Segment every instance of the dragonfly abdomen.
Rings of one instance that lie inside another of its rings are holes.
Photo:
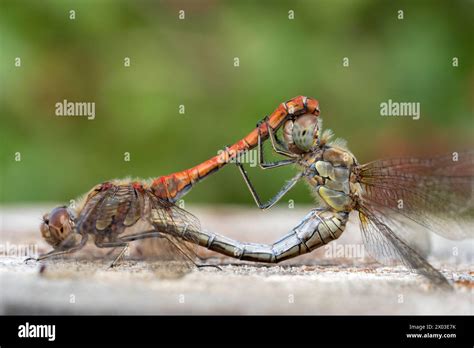
[[[220,169],[239,155],[258,146],[258,134],[260,129],[261,140],[268,139],[268,126],[273,130],[278,130],[289,117],[295,117],[304,114],[312,114],[319,117],[319,102],[315,99],[303,96],[299,96],[280,104],[268,118],[266,123],[262,123],[246,136],[232,145],[227,147],[219,152],[216,156],[189,169],[154,179],[150,187],[156,196],[171,202],[175,202],[186,194],[194,185]]]
[[[188,234],[187,241],[196,243],[218,253],[242,260],[270,263],[277,263],[312,251],[338,238],[344,230],[349,216],[349,212],[337,212],[321,209],[315,209],[308,214],[298,226],[282,238],[271,244],[242,243],[232,239],[204,230],[196,230],[188,229]]]

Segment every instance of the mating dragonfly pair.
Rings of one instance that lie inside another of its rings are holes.
[[[121,257],[130,242],[150,238],[158,238],[169,241],[177,251],[190,259],[196,259],[194,244],[234,258],[256,262],[275,263],[308,253],[338,238],[343,232],[352,210],[358,213],[364,245],[369,254],[383,264],[400,263],[424,276],[437,285],[450,286],[445,277],[408,244],[410,231],[398,222],[402,220],[413,222],[450,239],[472,238],[467,230],[459,227],[459,215],[473,206],[474,152],[458,152],[445,156],[427,159],[405,158],[380,160],[360,165],[343,140],[332,140],[333,133],[329,130],[322,131],[318,100],[301,96],[282,104],[243,139],[228,147],[218,155],[192,168],[148,181],[112,180],[98,185],[88,192],[75,208],[59,207],[44,215],[41,231],[43,237],[54,249],[37,260],[74,252],[85,246],[89,236],[93,236],[95,244],[99,248],[124,247],[116,260]],[[302,179],[308,183],[316,199],[316,208],[310,211],[297,226],[279,240],[270,245],[240,242],[202,229],[199,220],[192,214],[178,207],[175,202],[182,197],[197,183],[232,161],[236,163],[259,209],[268,209],[276,203]],[[260,169],[270,169],[295,164],[298,172],[267,204],[262,202],[242,164],[237,160],[242,153],[258,148]],[[265,162],[263,142],[269,140],[274,152],[286,158],[274,162]]]

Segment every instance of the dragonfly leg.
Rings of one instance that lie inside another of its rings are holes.
[[[268,118],[266,117],[263,122],[265,122],[265,123],[267,127],[270,139],[273,149],[277,154],[295,159],[299,157],[297,154],[289,152],[288,150],[277,146],[279,144],[280,146],[283,144],[277,137],[277,136],[274,131],[268,123]],[[259,131],[259,135],[258,139],[260,147],[261,143],[260,127],[258,127]]]
[[[95,244],[97,247],[102,248],[109,248],[124,247],[128,244],[122,241],[104,242],[102,242],[96,241]]]
[[[116,266],[118,262],[122,259],[125,253],[129,246],[128,243],[129,242],[137,240],[142,239],[157,237],[163,237],[162,234],[153,230],[142,232],[141,233],[133,234],[119,238],[115,241],[110,242],[106,242],[96,241],[95,243],[97,247],[102,248],[108,248],[112,247],[116,248],[118,247],[122,247],[122,249],[118,255],[113,261],[108,268],[112,268]]]
[[[119,238],[115,241],[109,242],[104,242],[96,241],[95,243],[97,247],[102,248],[118,247],[122,247],[126,246],[128,242],[144,239],[151,238],[165,238],[164,234],[155,230],[151,230],[142,232],[125,236]]]
[[[166,235],[162,233],[154,230],[147,231],[129,235],[119,238],[116,242],[96,243],[97,247],[117,247],[124,246],[120,253],[112,263],[110,266],[111,268],[115,266],[118,261],[122,258],[125,252],[128,247],[128,242],[144,239],[153,238],[163,238],[168,240],[174,247],[194,264],[197,268],[208,267],[214,267],[220,269],[222,269],[218,266],[212,265],[203,265],[195,263],[192,259],[179,245]],[[190,253],[193,251],[189,250],[187,251]],[[194,256],[198,256],[194,254]]]
[[[78,245],[77,245],[65,250],[53,250],[45,254],[41,255],[37,258],[34,258],[30,257],[24,260],[25,263],[30,260],[40,261],[45,259],[62,255],[73,253],[83,248],[86,243],[88,238],[88,234],[83,234],[81,240]]]
[[[128,242],[144,239],[151,238],[165,238],[165,236],[160,232],[155,231],[157,230],[150,230],[148,231],[142,232],[125,236],[120,238],[121,241]]]
[[[172,240],[172,238],[168,238],[167,236],[162,236],[165,238],[183,255],[192,262],[195,267],[199,269],[199,268],[210,267],[216,268],[220,270],[222,270],[219,266],[215,265],[212,265],[198,264],[183,250],[179,244]],[[201,260],[197,254],[196,254],[192,251],[188,249],[188,252],[193,254],[193,256]]]
[[[111,268],[115,267],[118,263],[123,257],[128,249],[129,249],[129,245],[127,243],[122,249],[115,259],[113,261],[109,266],[109,268]]]
[[[112,262],[109,266],[109,268],[113,268],[119,261],[123,256],[124,255],[127,248],[128,248],[128,244],[122,241],[117,240],[117,241],[108,242],[104,242],[97,240],[96,239],[95,244],[95,245],[100,248],[114,248],[110,253],[114,251],[116,247],[122,247],[122,249],[118,255]]]
[[[288,151],[288,147],[287,146],[278,136],[276,132],[272,129],[272,133],[274,136],[274,138],[279,147],[279,150],[286,151]]]
[[[279,192],[266,203],[262,204],[258,194],[250,181],[247,173],[243,167],[242,163],[237,163],[237,164],[247,186],[251,193],[254,200],[259,208],[263,210],[270,208],[275,204],[289,191],[293,188],[296,183],[300,180],[304,173],[301,172],[287,182],[279,191]]]
[[[265,162],[264,157],[264,151],[262,141],[261,139],[260,124],[258,124],[258,146],[259,166],[262,170],[276,168],[292,164],[296,162],[296,158],[291,159],[287,159],[273,162]],[[282,151],[276,147],[275,141],[282,145],[281,140],[279,140],[271,129],[268,123],[266,123],[269,134],[271,134],[272,144],[273,148],[275,152]]]
[[[279,192],[266,203],[262,204],[260,199],[244,168],[242,163],[236,160],[236,163],[243,177],[245,182],[251,193],[257,205],[260,209],[267,209],[271,207],[279,201],[297,182],[302,176],[302,174],[297,174],[294,178],[287,182],[285,186],[281,188]],[[279,141],[275,136],[271,128],[268,123],[267,119],[265,119],[258,124],[258,144],[259,164],[262,169],[268,169],[275,168],[295,163],[297,155],[291,154],[292,159],[288,159],[275,162],[266,163],[264,159],[263,149],[260,130],[260,124],[265,121],[268,131],[272,140],[272,144],[274,149],[277,153],[281,152],[274,143]]]

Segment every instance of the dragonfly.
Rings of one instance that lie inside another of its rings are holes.
[[[358,218],[365,248],[374,259],[385,265],[402,264],[410,270],[422,275],[437,287],[445,289],[452,288],[445,276],[431,265],[409,242],[414,225],[434,232],[448,239],[464,239],[473,237],[472,230],[462,225],[462,218],[471,219],[473,214],[474,151],[459,151],[446,155],[429,158],[408,157],[377,160],[361,165],[349,150],[345,141],[338,139],[332,140],[333,132],[329,130],[322,131],[322,122],[318,115],[303,113],[295,117],[289,116],[278,125],[282,128],[282,139],[278,138],[277,129],[270,125],[267,117],[257,125],[257,147],[259,154],[259,164],[262,169],[270,169],[295,164],[299,171],[266,204],[262,202],[242,163],[236,163],[251,194],[260,209],[269,209],[274,205],[302,179],[308,183],[315,198],[316,207],[307,214],[296,227],[272,244],[243,243],[202,229],[187,231],[194,236],[194,241],[209,249],[228,256],[242,260],[267,263],[278,263],[313,251],[339,238],[344,231],[351,212],[355,212]],[[273,151],[287,158],[274,162],[265,161],[263,147],[263,130],[268,134]]]
[[[282,141],[277,136],[277,129],[273,129],[266,118],[261,123],[268,134],[274,151],[286,159],[266,163],[262,144],[264,139],[260,135],[257,141],[261,169],[269,169],[295,164],[299,171],[266,203],[262,202],[242,163],[236,163],[255,202],[260,209],[268,209],[274,205],[302,179],[307,182],[315,198],[317,208],[313,210],[288,234],[273,244],[254,247],[258,252],[244,257],[251,261],[278,262],[310,252],[340,237],[353,210],[357,213],[365,248],[372,257],[384,265],[401,264],[424,276],[435,285],[450,288],[448,280],[409,244],[412,231],[404,231],[406,220],[409,228],[417,225],[449,239],[462,239],[473,238],[472,228],[467,228],[461,222],[472,217],[474,204],[474,150],[462,151],[431,158],[418,158],[412,157],[377,160],[361,165],[347,147],[346,141],[339,139],[332,140],[334,135],[331,130],[322,131],[322,119],[311,114],[303,114],[282,122]],[[239,255],[248,253],[243,245],[236,245]]]
[[[319,102],[315,99],[299,96],[279,105],[273,113],[269,115],[265,127],[257,127],[247,135],[212,158],[186,170],[144,181],[136,180],[112,180],[97,185],[77,201],[74,207],[61,206],[44,215],[40,228],[42,236],[48,244],[52,246],[53,250],[35,259],[40,260],[72,253],[82,249],[87,244],[90,235],[94,238],[95,245],[100,248],[113,248],[122,247],[122,251],[110,266],[114,266],[126,251],[130,242],[150,238],[156,238],[168,241],[176,251],[190,260],[197,266],[207,266],[194,263],[197,254],[193,245],[201,245],[202,241],[196,232],[201,230],[199,221],[195,216],[176,205],[177,200],[181,199],[196,184],[223,167],[241,154],[254,148],[262,141],[266,140],[269,134],[266,126],[278,129],[287,119],[293,119],[303,114],[319,115]]]

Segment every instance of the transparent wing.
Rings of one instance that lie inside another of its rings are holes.
[[[380,160],[358,166],[355,170],[358,182],[362,184],[364,190],[363,195],[364,204],[372,210],[384,208],[392,213],[398,213],[442,236],[451,239],[474,238],[474,233],[465,221],[472,218],[474,214],[474,200],[473,196],[474,182],[474,151],[467,151],[429,159],[407,158]]]
[[[84,231],[90,231],[91,227],[95,226],[95,221],[97,220],[98,210],[99,212],[98,206],[102,204],[105,198],[111,193],[106,190],[103,190],[99,184],[98,186],[90,191],[80,212],[77,220],[76,227],[79,232]]]
[[[381,263],[387,265],[391,265],[401,263],[409,269],[414,271],[424,276],[436,285],[445,288],[450,288],[448,281],[439,271],[434,268],[421,256],[403,240],[392,231],[386,224],[381,221],[372,212],[362,205],[359,210],[359,216],[363,242],[368,253],[375,259]]]
[[[419,224],[401,214],[398,214],[383,207],[366,205],[370,207],[370,211],[377,216],[378,220],[386,225],[400,237],[404,241],[424,257],[428,257],[431,252],[431,239],[429,229],[425,228]]]
[[[166,238],[177,252],[183,255],[187,259],[196,262],[199,260],[197,249],[199,242],[191,231],[200,231],[201,227],[200,221],[197,217],[172,203],[161,199],[149,193],[150,210],[148,218],[150,222],[158,232],[164,232]]]
[[[161,231],[162,231],[185,240],[191,240],[195,237],[189,232],[193,230],[198,231],[202,228],[199,219],[192,214],[170,202],[161,199],[151,194],[148,195],[150,202],[150,222]]]
[[[103,242],[118,241],[122,238],[134,236],[141,236],[136,240],[142,240],[141,244],[146,250],[151,251],[160,258],[188,264],[190,268],[196,264],[197,254],[196,249],[197,245],[185,241],[193,241],[193,235],[187,231],[201,229],[199,220],[193,215],[171,203],[160,199],[146,192],[137,191],[132,185],[122,184],[124,185],[100,185],[89,193],[78,221],[78,228],[94,234],[95,238]],[[156,238],[156,232],[161,232],[161,236]]]
[[[87,231],[102,231],[113,232],[117,234],[121,233],[126,227],[134,225],[140,218],[143,205],[143,198],[134,189],[132,185],[99,185],[89,193],[81,212],[77,224],[79,230],[84,229]]]

